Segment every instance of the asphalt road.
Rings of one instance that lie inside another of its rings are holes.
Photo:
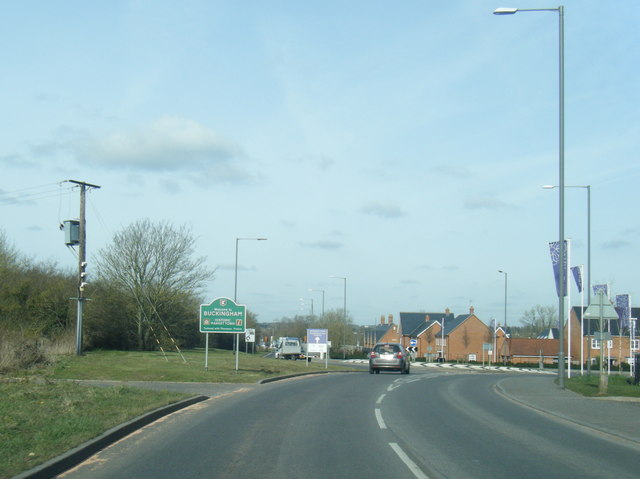
[[[171,415],[146,427],[104,450],[59,478],[99,478],[128,477],[139,479],[164,477],[213,478],[388,478],[443,478],[638,477],[638,446],[618,443],[519,405],[496,393],[495,386],[506,375],[448,373],[437,371],[419,371],[410,375],[351,373],[324,375],[287,380],[220,395]]]

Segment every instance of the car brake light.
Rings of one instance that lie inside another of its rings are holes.
[[[376,352],[371,351],[373,352],[370,353],[370,357],[372,358],[376,358],[377,356]]]
[[[403,353],[402,352],[398,352],[396,355],[397,358],[401,358],[403,357]]]

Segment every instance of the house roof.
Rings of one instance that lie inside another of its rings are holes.
[[[536,339],[558,339],[559,333],[559,328],[549,328],[539,333]]]
[[[603,325],[604,331],[609,332],[613,335],[628,334],[629,330],[629,326],[627,321],[621,321],[618,319],[603,321]],[[584,335],[592,335],[596,332],[600,331],[599,319],[585,318],[583,322],[582,321]],[[572,310],[579,322],[581,320],[582,314],[587,308],[586,306],[582,308],[578,306],[572,308]],[[640,308],[631,308],[631,318],[639,318],[640,312]],[[638,321],[636,321],[636,335],[640,335],[640,325]],[[622,326],[622,332],[620,327],[620,326]]]
[[[408,312],[400,312],[400,330],[403,336],[410,336],[414,337],[420,334],[434,323],[441,322],[444,317],[445,323],[445,333],[446,335],[447,325],[446,327],[448,321],[454,319],[453,313],[447,313],[420,312],[416,313]]]
[[[386,333],[390,328],[393,324],[379,324],[372,328],[375,340],[376,343],[380,341],[381,339]]]

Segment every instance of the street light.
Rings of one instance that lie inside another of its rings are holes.
[[[308,291],[313,292],[321,292],[322,294],[322,316],[320,317],[324,318],[324,304],[325,294],[325,290],[315,289],[308,289]]]
[[[247,240],[264,241],[268,238],[236,238],[235,251],[235,264],[234,287],[234,303],[238,304],[237,303],[237,287],[238,265],[238,245],[239,241],[243,240]],[[236,373],[238,370],[239,341],[239,334],[234,334],[234,347],[236,359]]]
[[[559,284],[564,286],[566,273],[564,262],[565,255],[564,236],[564,192],[565,188],[564,171],[564,6],[559,6],[555,8],[527,9],[510,8],[505,7],[497,8],[493,13],[497,15],[510,15],[522,11],[558,11],[559,27],[559,143],[559,255],[560,259],[559,264]],[[558,377],[559,387],[564,389],[564,298],[564,292],[561,287],[559,298],[559,340],[558,363]]]
[[[500,270],[498,270],[498,272],[504,274],[504,282],[505,288],[504,286],[505,291],[504,296],[504,320],[505,330],[506,332],[507,324],[507,287],[508,273],[504,271]]]
[[[310,312],[312,317],[314,315],[313,298],[312,298],[307,299],[311,302],[311,310]],[[299,298],[299,299],[301,303],[301,310],[304,311],[305,302],[305,298]]]
[[[333,275],[330,276],[330,278],[338,279],[342,279],[344,281],[343,306],[343,319],[344,323],[343,330],[343,359],[346,359],[346,350],[345,346],[346,340],[346,323],[347,325],[346,316],[346,288],[347,278]]]

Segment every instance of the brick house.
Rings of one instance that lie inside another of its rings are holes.
[[[370,350],[379,342],[400,342],[398,332],[397,334],[398,326],[393,321],[393,315],[389,314],[387,322],[385,319],[385,315],[381,316],[379,324],[371,326],[365,326],[364,348]]]
[[[585,318],[582,322],[582,315],[587,307],[572,307],[569,319],[571,326],[571,351],[568,350],[569,324],[565,325],[565,349],[568,357],[570,352],[572,365],[580,366],[581,350],[581,340],[582,340],[584,360],[586,364],[590,359],[593,364],[599,360],[601,341],[595,336],[600,330],[599,320]],[[640,329],[635,321],[635,339],[631,341],[629,324],[622,324],[619,319],[609,321],[605,320],[603,326],[604,331],[610,333],[611,339],[605,342],[605,348],[604,355],[612,365],[618,365],[622,362],[629,364],[634,356],[640,352]],[[631,318],[639,318],[640,308],[631,308]],[[582,325],[582,339],[581,336],[581,323]]]
[[[489,362],[489,351],[483,352],[483,343],[493,343],[493,331],[474,314],[474,308],[470,307],[469,314],[454,316],[448,308],[442,313],[400,313],[400,323],[401,343],[407,348],[411,339],[417,339],[417,357],[424,357],[428,360],[463,361],[483,361],[483,354]]]
[[[505,343],[503,358],[513,364],[535,364],[541,361],[545,364],[552,364],[557,363],[558,358],[559,340],[555,339],[512,338],[508,338]]]

